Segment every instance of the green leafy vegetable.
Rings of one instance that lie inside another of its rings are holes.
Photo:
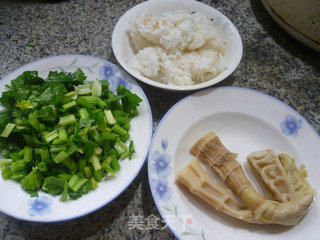
[[[0,110],[0,147],[2,158],[0,164],[3,178],[20,182],[22,188],[33,196],[37,196],[38,191],[41,190],[53,195],[61,195],[61,202],[70,199],[77,199],[91,190],[98,187],[98,183],[107,175],[115,175],[120,169],[119,160],[126,158],[131,159],[134,152],[133,141],[127,142],[130,138],[130,120],[138,114],[137,107],[142,100],[135,94],[126,89],[121,84],[115,93],[109,90],[109,82],[105,80],[97,80],[93,82],[85,82],[87,76],[79,69],[72,73],[51,71],[46,79],[39,77],[37,71],[27,71],[22,74],[12,81],[0,98],[0,103],[6,109]]]

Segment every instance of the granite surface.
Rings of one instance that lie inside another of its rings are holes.
[[[121,1],[113,0],[105,1],[101,0],[39,1],[6,1],[0,0],[0,78],[20,66],[36,59],[59,54],[82,54],[94,56],[117,63],[112,52],[111,43],[111,36],[113,28],[120,16],[141,1],[125,0]],[[318,133],[320,132],[320,54],[306,47],[292,38],[276,25],[264,9],[260,0],[230,1],[217,0],[213,1],[203,1],[225,14],[235,25],[238,29],[242,38],[244,50],[243,58],[239,66],[233,74],[217,86],[234,85],[258,90],[278,98],[295,108],[300,114],[308,120]],[[127,189],[115,200],[110,204],[91,214],[75,220],[54,224],[32,223],[17,220],[0,213],[0,240],[15,239],[175,239],[169,229],[159,230],[128,229],[128,219],[132,214],[147,217],[153,214],[160,217],[152,198],[148,184],[146,163],[140,174]],[[152,108],[155,126],[170,107],[182,98],[192,93],[172,93],[153,88],[141,83],[140,84],[148,96]],[[25,44],[35,44],[33,48]]]

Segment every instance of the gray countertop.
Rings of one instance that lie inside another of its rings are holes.
[[[0,79],[20,66],[36,59],[59,54],[81,54],[95,56],[112,62],[117,63],[111,48],[111,37],[113,28],[120,16],[140,1],[97,0],[43,1],[5,1],[1,0],[0,8]],[[304,46],[285,33],[269,16],[259,0],[231,1],[217,0],[215,1],[203,1],[225,14],[235,25],[239,31],[243,42],[244,52],[241,63],[233,74],[217,86],[233,85],[255,89],[276,97],[293,107],[304,117],[308,120],[318,133],[320,132],[320,54]],[[152,198],[148,183],[146,163],[139,175],[127,189],[111,203],[91,214],[81,218],[65,222],[48,224],[38,223],[31,223],[17,220],[0,213],[0,239],[156,239],[175,239],[169,229],[155,229],[151,230],[129,229],[128,220],[131,215],[142,216],[146,218],[152,214],[160,217]],[[172,93],[153,88],[140,83],[150,101],[154,119],[154,127],[171,106],[190,93]],[[27,43],[36,45],[31,47],[26,46]]]

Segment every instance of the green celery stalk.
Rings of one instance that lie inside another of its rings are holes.
[[[121,167],[119,163],[117,158],[113,155],[110,155],[111,159],[111,160],[110,164],[113,170],[116,171],[120,170]]]
[[[104,174],[102,169],[95,171],[93,171],[93,174],[94,178],[97,182],[101,182],[102,178],[103,178]]]
[[[74,159],[70,158],[66,158],[66,159],[62,161],[62,165],[63,164],[71,170],[71,171],[75,169],[76,167],[76,163]]]
[[[123,159],[127,158],[129,155],[129,151],[127,151],[121,155],[120,158]]]
[[[7,138],[10,134],[14,128],[15,126],[15,124],[9,123],[8,123],[3,131],[0,136],[2,137],[6,137]]]
[[[81,119],[88,120],[89,118],[89,114],[86,108],[81,108],[79,111],[80,120]]]
[[[89,162],[92,163],[93,166],[95,171],[97,171],[101,169],[101,165],[99,159],[96,155],[94,155],[89,158]]]
[[[77,86],[79,93],[77,94],[82,95],[86,95],[92,93],[92,92],[91,88],[87,85],[79,85]]]
[[[61,199],[59,199],[63,202],[67,201],[68,197],[68,183],[66,182],[64,186],[64,187],[63,191],[61,195]]]
[[[88,179],[84,178],[81,178],[77,183],[72,190],[75,192],[79,191],[81,187],[82,187],[87,183]]]
[[[25,149],[24,153],[24,157],[23,160],[28,163],[28,162],[32,161],[33,149],[30,147],[26,146]]]
[[[130,137],[130,134],[127,133],[119,137],[120,140],[125,143]]]
[[[117,139],[118,135],[114,133],[104,132],[100,134],[100,138],[103,140],[106,140],[113,141]]]
[[[51,153],[55,153],[63,151],[67,151],[67,149],[68,149],[66,145],[51,145],[50,150]]]
[[[102,148],[98,147],[94,148],[94,151],[95,155],[101,155],[102,153]]]
[[[84,170],[86,178],[90,178],[92,175],[90,168],[91,167],[86,166],[85,168],[84,166]]]
[[[98,186],[98,184],[94,178],[92,176],[91,181],[91,187],[93,190],[97,188]]]
[[[72,175],[72,176],[69,181],[68,184],[68,186],[72,191],[76,185],[79,181],[80,180],[78,176],[76,175]]]
[[[56,130],[53,131],[45,135],[44,138],[45,142],[46,142],[48,143],[56,138],[58,138],[59,134],[58,136],[58,131]]]
[[[61,173],[63,174],[59,174],[58,177],[59,178],[65,181],[69,181],[71,179],[72,175],[65,173]]]
[[[67,131],[65,128],[59,128],[58,133],[59,137],[59,141],[64,142],[68,140],[68,136]]]
[[[65,151],[61,151],[60,153],[53,158],[53,161],[58,164],[62,162],[64,160],[69,156]]]
[[[131,126],[130,127],[130,123],[125,123],[127,124],[122,125],[122,128],[126,130],[127,131],[129,131]]]
[[[36,131],[40,131],[40,123],[36,117],[35,117],[31,114],[29,114],[28,118],[28,122]]]
[[[6,179],[10,179],[10,178],[12,174],[12,173],[9,167],[3,167],[1,172],[3,179],[8,180]]]
[[[92,96],[96,96],[97,97],[101,96],[102,88],[100,81],[96,81],[98,80],[92,82]]]
[[[96,101],[98,106],[102,109],[104,109],[107,105],[103,100],[98,97],[95,97],[98,99]]]
[[[122,136],[128,133],[127,132],[127,131],[118,125],[117,124],[115,125],[111,128],[112,131],[120,135],[121,136]]]
[[[16,172],[12,172],[12,171],[11,169],[12,175],[11,173],[10,179],[15,180],[19,180],[26,176],[27,174],[25,170],[20,171]]]
[[[115,120],[111,111],[112,110],[106,110],[104,111],[108,124],[112,125],[116,124],[116,120]]]
[[[21,161],[13,162],[11,165],[11,171],[14,172],[18,172],[26,169],[27,164],[28,163],[23,160],[19,160]]]
[[[127,147],[118,137],[115,143],[115,148],[118,153],[120,156],[127,151]]]
[[[59,123],[61,127],[62,125],[62,127],[76,123],[76,120],[77,122],[75,115],[73,114],[68,115],[63,117],[59,117]]]
[[[47,164],[46,163],[42,161],[43,162],[38,163],[38,165],[37,165],[39,170],[44,173],[48,171]]]
[[[76,94],[74,93],[76,92],[72,91],[64,95],[67,97],[72,97]]]
[[[41,149],[40,154],[41,160],[42,160],[50,158],[50,154],[48,148],[45,147]]]
[[[7,166],[5,165],[9,165],[14,161],[12,159],[0,159],[0,167]]]
[[[66,110],[67,110],[71,108],[76,106],[76,104],[77,106],[76,101],[72,101],[68,103],[67,103],[61,106]]]

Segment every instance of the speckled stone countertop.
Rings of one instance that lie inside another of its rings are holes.
[[[33,1],[1,0],[0,8],[0,78],[22,65],[34,60],[49,56],[63,54],[81,54],[94,56],[117,63],[111,48],[111,37],[113,28],[120,16],[141,1],[125,0],[108,0]],[[239,66],[233,74],[217,86],[233,85],[256,89],[280,99],[294,108],[311,123],[318,133],[320,132],[320,54],[304,46],[285,33],[269,16],[259,0],[231,1],[217,0],[215,1],[203,1],[225,14],[235,25],[238,29],[242,38],[244,50],[243,58]],[[91,214],[75,220],[59,223],[48,224],[32,223],[17,220],[0,213],[0,240],[19,239],[175,239],[169,229],[159,230],[150,230],[128,229],[128,219],[132,214],[147,217],[153,214],[160,217],[152,198],[148,183],[146,163],[139,175],[128,188],[110,204]],[[153,88],[141,83],[140,84],[148,96],[152,108],[155,126],[171,106],[190,93],[172,93]],[[34,47],[27,47],[27,43],[34,44]]]

